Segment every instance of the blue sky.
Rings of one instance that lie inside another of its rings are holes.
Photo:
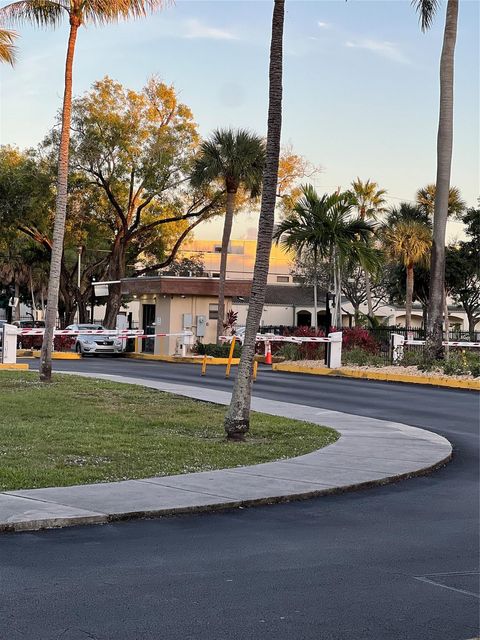
[[[358,1],[287,1],[285,41],[284,116],[283,141],[324,169],[313,181],[320,192],[347,186],[355,176],[372,179],[388,190],[392,203],[413,199],[416,188],[434,180],[438,102],[438,68],[443,32],[445,2],[441,7],[432,30],[423,35],[409,0]],[[270,1],[180,1],[146,20],[99,28],[89,26],[79,34],[74,82],[76,95],[88,89],[93,81],[108,74],[131,88],[139,88],[152,73],[176,87],[183,101],[191,107],[203,136],[218,126],[242,126],[266,134],[268,52],[272,5]],[[54,115],[61,103],[66,26],[54,32],[21,29],[19,62],[15,70],[1,68],[0,136],[1,144],[36,145],[53,123]],[[455,139],[452,182],[460,188],[469,205],[474,205],[479,194],[479,3],[475,0],[461,0],[456,58]],[[252,235],[255,217],[249,214],[237,222],[234,232],[237,237]],[[198,238],[218,235],[216,223],[199,230]]]

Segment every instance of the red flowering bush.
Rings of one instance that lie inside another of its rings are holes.
[[[374,354],[379,352],[379,345],[375,338],[371,334],[368,330],[362,327],[353,327],[351,328],[344,328],[343,333],[342,348],[347,351],[352,349],[359,348],[369,353]]]
[[[40,350],[42,345],[43,336],[39,335],[35,336],[19,336],[17,339],[17,347],[28,350]],[[64,335],[59,335],[54,338],[54,350],[62,352],[71,351],[75,342],[75,337]]]
[[[325,358],[326,343],[316,343],[306,342],[298,345],[298,351],[299,359],[306,360],[319,360]],[[324,337],[325,333],[323,329],[318,329],[316,330],[312,327],[298,327],[291,331],[287,331],[284,335],[299,337]],[[272,353],[274,348],[276,353],[284,345],[289,343],[278,342],[276,343],[272,343]]]

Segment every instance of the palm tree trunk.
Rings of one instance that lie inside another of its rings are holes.
[[[53,234],[53,239],[48,290],[48,297],[45,324],[45,331],[41,351],[40,374],[40,380],[46,382],[51,381],[53,340],[58,308],[58,301],[64,238],[68,190],[68,173],[70,133],[72,98],[72,77],[75,46],[79,25],[78,19],[72,17],[70,23],[70,31],[68,43],[65,70],[65,83],[62,116],[62,126],[59,152],[57,186],[56,209]]]
[[[444,305],[444,323],[445,337],[445,341],[448,343],[449,335],[449,324],[448,305],[447,291],[444,287],[444,293],[443,297]],[[448,344],[445,347],[445,352],[448,357],[449,349]]]
[[[18,300],[18,302],[14,308],[14,312],[13,316],[15,321],[19,321],[21,316],[20,315],[20,286],[18,282],[19,281],[15,281],[14,288],[14,298]]]
[[[441,357],[443,351],[442,346],[443,333],[442,328],[444,282],[445,274],[445,239],[447,219],[453,142],[453,110],[454,88],[454,55],[457,29],[458,9],[458,0],[448,0],[443,46],[440,65],[440,106],[437,142],[437,168],[431,261],[430,292],[428,316],[428,337],[432,351],[436,357]]]
[[[242,440],[249,429],[251,396],[252,374],[256,337],[263,310],[268,273],[273,230],[276,199],[282,118],[282,80],[283,58],[283,35],[285,0],[275,0],[272,21],[272,33],[270,53],[268,129],[267,133],[266,154],[256,256],[252,286],[243,347],[231,401],[225,420],[225,429],[228,439]]]
[[[414,272],[413,265],[408,265],[406,272],[406,305],[405,326],[407,329],[411,327],[412,303],[413,298],[414,278]]]
[[[373,319],[373,307],[371,290],[370,277],[368,271],[364,269],[365,284],[365,288],[367,307],[367,311],[369,318]]]
[[[220,268],[219,277],[218,300],[218,315],[217,324],[216,343],[220,342],[219,338],[223,333],[223,326],[225,318],[225,288],[227,268],[228,250],[231,235],[235,206],[236,192],[227,192],[227,201],[222,240]]]
[[[317,253],[315,249],[314,254],[314,276],[313,293],[314,313],[314,317],[313,326],[316,332],[318,328],[318,262]]]

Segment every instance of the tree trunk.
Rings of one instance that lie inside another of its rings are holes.
[[[414,272],[413,265],[409,264],[406,270],[406,306],[405,325],[406,329],[411,328],[412,302],[413,298],[414,278]]]
[[[122,301],[121,284],[109,284],[109,294],[106,307],[103,325],[108,329],[114,329],[116,326],[116,320],[120,310]],[[113,281],[120,280],[125,277],[126,263],[126,247],[124,241],[120,238],[115,243],[110,260],[110,267],[108,273],[108,280]]]
[[[373,307],[371,290],[370,277],[368,271],[364,269],[365,284],[365,288],[367,307],[368,311],[367,312],[370,319],[373,319]]]
[[[443,352],[442,343],[443,336],[442,327],[444,282],[445,276],[445,239],[448,209],[453,139],[454,62],[454,55],[456,39],[458,11],[458,0],[448,0],[443,45],[440,66],[440,101],[439,122],[437,140],[437,167],[431,260],[430,291],[428,315],[428,329],[427,338],[430,343],[433,354],[437,357],[441,357]]]
[[[275,0],[272,23],[272,35],[270,52],[268,125],[266,149],[266,161],[263,178],[263,185],[255,266],[243,347],[231,401],[225,420],[225,430],[228,438],[234,440],[242,440],[249,429],[251,396],[252,374],[256,337],[263,310],[268,273],[273,230],[276,199],[282,118],[282,78],[283,56],[283,33],[285,0]]]
[[[223,326],[225,319],[225,288],[227,268],[228,250],[232,228],[234,212],[235,208],[236,192],[227,192],[227,201],[223,232],[221,251],[221,256],[219,278],[218,301],[218,317],[217,322],[216,343],[220,342],[219,338],[223,333]]]
[[[313,326],[316,332],[318,328],[318,264],[317,253],[315,250],[314,255],[314,276],[313,293],[314,313],[314,317]]]
[[[19,321],[21,316],[20,315],[20,287],[19,283],[15,280],[14,287],[14,298],[18,300],[18,302],[14,309],[13,317],[15,321]]]
[[[72,93],[72,78],[74,54],[79,23],[73,16],[70,21],[70,29],[65,68],[65,83],[62,116],[62,123],[58,165],[56,208],[53,235],[53,239],[48,290],[48,297],[45,321],[45,331],[41,350],[40,373],[40,380],[46,382],[51,381],[53,340],[58,308],[58,301],[66,215],[68,191],[68,175]]]
[[[445,341],[448,343],[449,337],[449,324],[448,305],[447,292],[445,288],[444,290],[444,294],[443,298],[444,304],[444,323],[445,337]],[[449,349],[448,344],[445,347],[445,352],[448,357]]]

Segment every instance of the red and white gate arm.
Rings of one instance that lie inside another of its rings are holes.
[[[464,347],[476,347],[476,348],[480,347],[480,342],[475,342],[453,341],[443,341],[443,346]],[[403,342],[404,345],[425,345],[425,340],[408,340],[408,339]]]
[[[54,336],[70,336],[103,335],[121,339],[137,338],[144,339],[159,337],[189,337],[193,336],[193,332],[167,333],[146,334],[141,330],[123,330],[119,331],[115,330],[54,330]],[[17,336],[43,336],[45,329],[43,328],[39,328],[35,329],[18,329]]]

